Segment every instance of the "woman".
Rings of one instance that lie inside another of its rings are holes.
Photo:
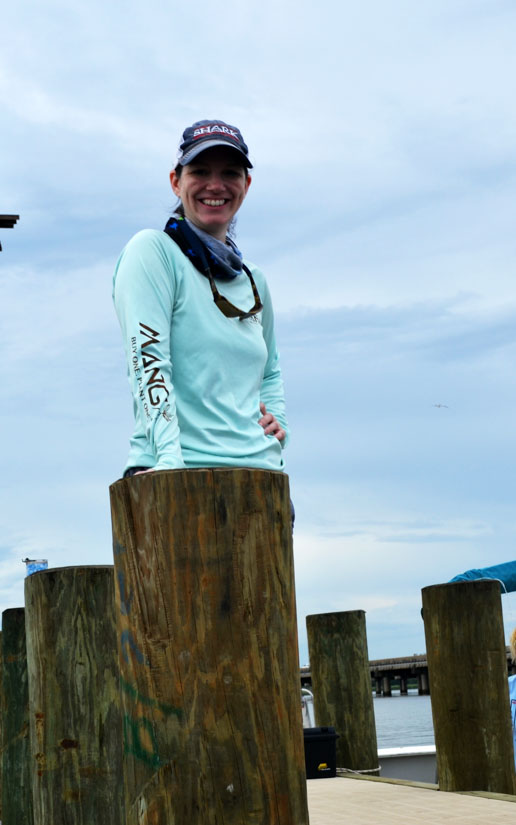
[[[514,760],[515,758],[515,771],[516,769],[516,674],[509,676],[509,692],[511,713],[513,732]],[[516,663],[516,627],[512,632],[510,639],[510,650],[513,663]]]
[[[288,437],[282,380],[274,334],[271,298],[262,272],[246,262],[227,232],[251,185],[249,153],[239,129],[217,120],[202,120],[184,130],[177,163],[170,175],[171,186],[181,203],[163,231],[144,229],[130,240],[117,262],[114,283],[114,302],[123,333],[134,402],[135,426],[124,476],[152,470],[204,467],[244,466],[274,470],[283,470],[282,452]]]

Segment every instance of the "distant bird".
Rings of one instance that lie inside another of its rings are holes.
[[[444,408],[449,409],[449,406],[444,404],[438,403],[437,404],[433,404],[434,407],[439,408]]]

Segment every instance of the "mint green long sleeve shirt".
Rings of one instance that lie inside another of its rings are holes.
[[[113,296],[123,335],[134,406],[135,426],[126,467],[143,466],[156,469],[239,466],[278,470],[284,469],[282,451],[288,436],[283,387],[275,338],[272,305],[266,281],[260,270],[249,264],[264,307],[258,315],[243,320],[225,317],[214,302],[208,279],[199,272],[165,232],[147,229],[136,234],[125,247],[116,265]],[[218,289],[232,303],[245,310],[253,305],[254,299],[248,276],[244,273],[231,280],[217,280]],[[260,424],[260,401],[274,414],[287,435],[281,444],[274,436],[266,435]]]

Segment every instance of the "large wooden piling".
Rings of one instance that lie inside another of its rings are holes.
[[[365,612],[360,610],[306,616],[306,620],[314,699],[315,720],[317,726],[334,726],[340,737],[337,741],[337,766],[351,770],[377,773],[378,765],[377,743],[366,633]]]
[[[511,794],[515,792],[513,752],[505,646],[499,582],[491,579],[429,586],[422,590],[425,631],[440,790],[448,791],[483,791]]]
[[[59,825],[124,825],[120,702],[117,645],[115,624],[113,567],[109,566],[56,568],[36,573],[25,579],[25,590],[29,697],[35,825]]]
[[[3,688],[3,677],[2,654],[2,633],[0,630],[0,821],[1,823],[2,811],[2,795],[3,791],[2,774],[2,770],[4,746],[4,718],[5,710]]]
[[[250,469],[202,469],[153,472],[116,482],[111,488],[111,498],[117,593],[121,680],[124,702],[124,759],[127,825],[304,825],[308,822],[303,742],[288,479],[284,474]]]
[[[3,736],[2,759],[2,825],[33,825],[33,816],[31,762],[29,729],[29,708],[26,645],[25,620],[25,611],[22,607],[2,611],[2,674]]]

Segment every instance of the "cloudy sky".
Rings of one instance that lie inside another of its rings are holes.
[[[16,228],[0,231],[0,303],[3,458],[0,523],[0,609],[23,605],[24,556],[48,558],[51,566],[112,563],[108,487],[124,466],[131,425],[131,408],[120,335],[111,302],[111,273],[120,250],[135,230],[163,226],[174,201],[167,179],[183,127],[202,117],[219,117],[242,128],[255,166],[253,184],[238,221],[238,242],[245,255],[264,269],[273,294],[292,434],[287,459],[296,511],[295,551],[301,663],[308,661],[304,616],[311,613],[365,609],[371,659],[424,651],[420,588],[446,580],[466,569],[516,558],[515,425],[516,300],[514,291],[516,164],[516,109],[514,102],[516,7],[507,0],[363,0],[359,2],[271,0],[176,2],[20,2],[3,8],[0,62],[0,212],[21,214]],[[503,597],[507,629],[516,625],[516,596]]]

